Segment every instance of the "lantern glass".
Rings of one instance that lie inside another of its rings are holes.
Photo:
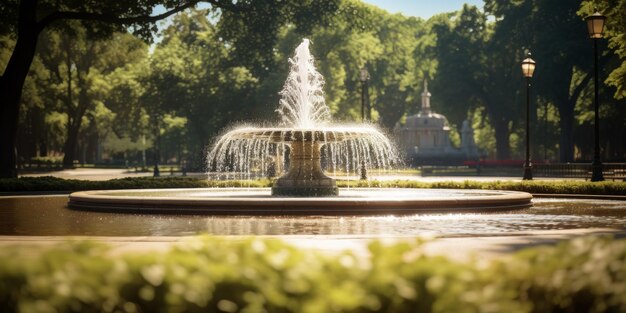
[[[590,39],[591,38],[603,38],[603,33],[606,17],[601,14],[597,12],[592,15],[586,17],[585,20],[587,23],[587,27]]]
[[[369,80],[369,74],[366,68],[364,66],[360,71],[360,79],[363,83],[364,82],[368,80]]]
[[[527,58],[522,61],[521,66],[524,77],[532,78],[536,65],[536,62],[530,58]]]

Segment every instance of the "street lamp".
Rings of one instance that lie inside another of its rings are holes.
[[[536,66],[536,62],[531,58],[531,54],[529,51],[526,58],[521,62],[521,66],[523,74],[526,79],[526,150],[524,168],[523,180],[532,180],[532,165],[530,159],[530,130],[529,126],[530,120],[530,89],[531,85],[530,80],[532,77]]]
[[[362,84],[361,105],[361,115],[362,123],[366,121],[365,111],[366,103],[368,108],[368,119],[371,119],[370,112],[369,100],[368,85],[368,80],[371,78],[365,65],[360,71],[360,80]],[[360,179],[363,180],[367,180],[367,171],[365,165],[365,160],[363,159],[361,160]]]
[[[594,120],[594,155],[592,163],[592,174],[591,181],[603,181],[602,164],[600,160],[599,131],[599,112],[598,89],[598,64],[597,43],[598,39],[603,38],[603,31],[606,17],[597,12],[585,18],[587,25],[589,36],[593,40],[594,46],[594,109],[595,113]]]
[[[160,155],[160,146],[161,140],[159,122],[158,116],[159,115],[155,114],[155,138],[156,140],[155,145],[154,162],[153,173],[153,177],[159,177],[160,175],[159,163]]]
[[[366,119],[366,105],[367,107],[367,118],[371,120],[370,111],[369,99],[368,88],[368,82],[370,78],[369,72],[365,66],[360,70],[360,79],[362,84],[361,111],[361,115],[363,123]]]

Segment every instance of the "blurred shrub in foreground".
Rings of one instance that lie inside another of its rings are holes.
[[[0,251],[0,306],[3,312],[311,312],[626,312],[626,241],[595,237],[577,239],[551,247],[534,248],[488,264],[454,262],[442,257],[424,256],[419,240],[386,245],[376,241],[369,245],[370,257],[358,257],[349,251],[331,256],[292,247],[277,240],[256,238],[237,240],[202,236],[180,245],[165,253],[154,252],[127,254],[111,253],[105,245],[94,242],[70,242],[40,251],[16,247]]]

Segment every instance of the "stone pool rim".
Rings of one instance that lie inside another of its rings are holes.
[[[186,192],[265,192],[270,195],[270,188],[186,188],[182,189],[142,189],[79,191],[69,194],[68,208],[88,211],[138,213],[193,214],[216,215],[288,215],[335,215],[339,216],[364,215],[396,215],[442,213],[473,213],[507,211],[527,208],[531,206],[533,197],[530,193],[514,191],[467,189],[426,189],[404,188],[342,188],[340,190],[364,192],[389,192],[393,191],[416,192],[415,197],[391,198],[371,198],[343,196],[335,197],[271,197],[267,196],[251,197],[228,197],[142,196],[119,195],[119,193],[132,194]],[[445,196],[420,198],[425,192],[438,193],[445,193]]]

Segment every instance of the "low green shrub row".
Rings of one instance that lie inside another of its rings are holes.
[[[273,184],[270,179],[248,180],[244,181],[240,180],[217,181],[190,177],[140,177],[116,179],[105,181],[96,181],[65,179],[46,176],[44,177],[25,177],[13,179],[0,179],[0,192],[43,191],[70,191],[112,189],[178,188],[227,187],[269,187]],[[461,182],[455,181],[429,182],[423,182],[408,180],[382,181],[341,180],[337,182],[339,187],[385,187],[408,188],[439,188],[460,189],[511,190],[545,194],[578,194],[601,195],[626,195],[626,182],[613,182],[609,181],[601,182],[575,181],[474,181],[469,180]]]
[[[26,177],[6,179],[0,179],[0,192],[18,192],[27,191],[31,192],[42,191],[71,191],[94,190],[127,189],[171,188],[194,188],[217,187],[264,187],[270,185],[269,180],[263,180],[241,181],[237,180],[221,181],[211,181],[204,179],[189,177],[138,177],[115,179],[103,181],[78,180],[74,179],[65,179],[49,176],[44,176],[40,177]]]
[[[430,257],[423,254],[418,241],[397,243],[388,246],[376,241],[369,245],[370,257],[360,257],[348,251],[332,256],[295,248],[277,240],[255,238],[240,240],[198,237],[167,252],[146,252],[129,254],[111,253],[105,245],[92,242],[67,243],[42,251],[14,247],[0,251],[0,306],[3,312],[626,312],[626,241],[602,237],[580,238],[551,247],[532,248],[508,258],[486,264],[453,262],[443,257]]]
[[[63,157],[59,156],[48,156],[44,157],[32,157],[29,162],[32,164],[45,163],[50,163],[61,164],[63,161]]]
[[[471,181],[473,180],[459,181],[424,182],[408,180],[397,180],[393,181],[345,181],[338,183],[342,187],[385,187],[408,188],[432,188],[455,189],[473,189],[496,190],[506,190],[521,191],[538,194],[577,194],[600,195],[626,195],[626,182],[617,182],[609,181],[597,182],[568,180],[558,181],[543,181],[539,180],[531,181]]]

